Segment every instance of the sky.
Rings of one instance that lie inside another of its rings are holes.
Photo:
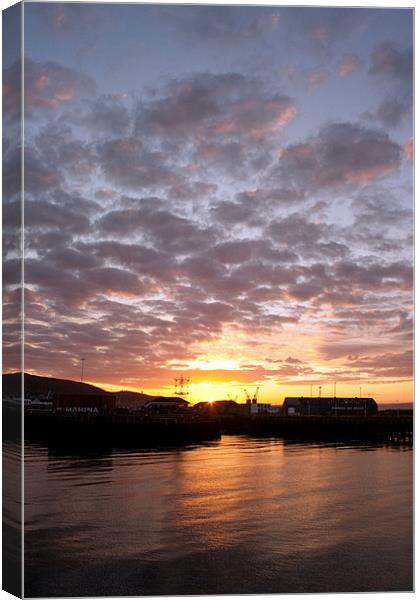
[[[25,277],[25,372],[79,380],[84,357],[84,380],[111,389],[133,389],[155,394],[172,392],[174,377],[190,377],[190,400],[244,399],[244,388],[251,392],[260,385],[260,401],[280,403],[286,395],[334,395],[355,396],[373,396],[379,403],[412,401],[413,105],[412,11],[407,9],[327,8],[59,3],[24,4],[25,100]],[[19,295],[18,257],[13,242],[19,222],[19,186],[11,175],[4,186],[4,265],[5,371],[16,371],[18,347],[13,331],[13,308]],[[15,142],[19,119],[19,64],[12,52],[4,67],[4,166],[11,174],[19,168],[19,150]]]

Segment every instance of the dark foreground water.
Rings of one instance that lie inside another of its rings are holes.
[[[94,456],[53,455],[45,448],[28,445],[26,449],[25,491],[26,495],[25,590],[27,596],[50,596],[257,593],[369,591],[412,590],[412,451],[402,448],[332,446],[286,443],[281,440],[226,436],[219,442],[180,449],[129,452],[115,451]]]

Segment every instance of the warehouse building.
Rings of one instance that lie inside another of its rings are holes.
[[[52,399],[52,409],[54,413],[63,414],[93,414],[114,413],[116,406],[116,397],[111,394],[55,394]]]
[[[376,401],[372,398],[354,397],[355,398],[332,397],[285,397],[283,405],[283,415],[327,416],[353,415],[366,416],[377,413],[378,409]]]
[[[156,414],[164,414],[173,413],[185,410],[189,407],[190,403],[183,398],[175,397],[167,397],[159,396],[147,401],[144,405],[144,410],[149,413]]]
[[[251,415],[278,415],[282,414],[283,408],[281,405],[273,405],[269,403],[263,403],[255,402],[248,405]]]

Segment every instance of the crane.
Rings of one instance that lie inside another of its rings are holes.
[[[259,387],[258,385],[255,391],[252,399],[252,403],[255,404],[257,403],[257,397],[258,395]]]
[[[246,401],[246,403],[249,404],[251,403],[251,399],[249,394],[245,388],[244,390]]]

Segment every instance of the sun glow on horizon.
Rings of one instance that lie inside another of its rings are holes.
[[[318,397],[320,386],[322,396],[334,396],[334,382],[300,383],[277,382],[268,380],[252,382],[240,381],[207,381],[195,382],[191,379],[189,387],[189,393],[184,397],[192,404],[199,402],[214,402],[220,400],[233,400],[241,404],[246,401],[245,390],[252,396],[259,386],[258,401],[274,404],[282,404],[285,397],[290,396],[307,396]],[[406,381],[385,383],[381,382],[368,384],[356,380],[352,382],[336,382],[336,396],[341,397],[358,397],[361,391],[362,396],[374,397],[378,404],[397,403],[413,403],[413,381]],[[91,381],[84,381],[110,392],[129,391],[155,396],[174,396],[173,388],[165,385],[161,387],[143,387],[118,385]]]

